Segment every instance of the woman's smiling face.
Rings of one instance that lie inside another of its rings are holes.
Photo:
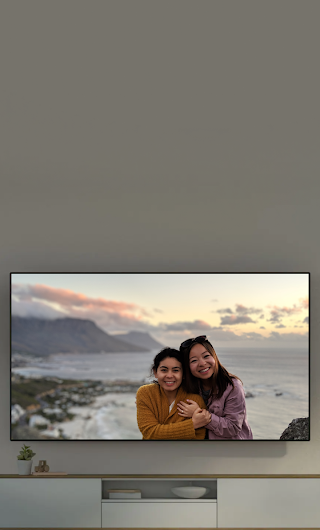
[[[197,343],[191,349],[189,355],[189,364],[191,373],[196,377],[204,380],[208,379],[212,376],[214,372],[215,360],[212,355],[208,352],[203,344]]]
[[[158,384],[163,388],[166,393],[169,392],[177,391],[182,382],[183,374],[182,366],[180,362],[176,358],[172,357],[167,357],[161,361],[157,370],[154,370],[154,374],[158,381]]]

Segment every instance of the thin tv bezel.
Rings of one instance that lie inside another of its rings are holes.
[[[310,350],[311,336],[311,314],[310,310],[311,304],[311,273],[301,271],[295,272],[291,271],[287,272],[280,271],[264,272],[214,272],[210,271],[194,272],[185,271],[173,272],[143,272],[139,271],[130,272],[126,271],[98,272],[41,272],[37,271],[35,272],[16,271],[10,273],[10,368],[10,441],[33,442],[49,442],[53,443],[60,442],[108,442],[113,443],[126,442],[152,442],[171,442],[175,443],[184,442],[192,443],[207,442],[213,443],[248,442],[252,443],[261,442],[307,442],[311,440],[311,395],[310,380],[311,354]],[[242,440],[210,440],[206,439],[202,440],[167,440],[169,439],[155,440],[129,439],[36,439],[32,438],[16,439],[12,438],[12,426],[11,422],[12,418],[11,406],[12,402],[12,368],[11,364],[12,356],[12,277],[14,274],[43,275],[43,274],[58,275],[105,275],[131,275],[135,274],[140,275],[176,275],[200,275],[204,274],[217,275],[291,275],[308,275],[308,313],[309,317],[308,332],[308,395],[309,427],[309,434],[308,439],[298,440],[262,439]]]

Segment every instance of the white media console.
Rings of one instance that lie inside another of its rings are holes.
[[[64,477],[24,477],[16,475],[0,475],[0,528],[42,528],[70,528],[74,529],[87,528],[129,529],[134,528],[202,529],[225,528],[233,529],[282,528],[305,528],[320,529],[320,475],[252,475],[248,476],[216,475],[166,475],[156,476],[138,475],[134,476],[96,475],[71,475]],[[170,489],[178,486],[203,486],[209,488],[209,492],[201,499],[184,499],[176,497]],[[140,489],[142,495],[142,499],[109,499],[107,489]]]

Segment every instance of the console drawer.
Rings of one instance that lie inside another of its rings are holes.
[[[166,500],[153,502],[140,500],[135,502],[106,502],[102,504],[102,528],[208,528],[216,528],[216,502],[166,502]]]

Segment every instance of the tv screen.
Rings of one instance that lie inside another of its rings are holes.
[[[309,384],[309,307],[310,273],[11,273],[11,440],[132,440],[145,442],[155,440],[190,440],[208,443],[218,441],[285,441],[310,439],[309,420],[310,391]]]

